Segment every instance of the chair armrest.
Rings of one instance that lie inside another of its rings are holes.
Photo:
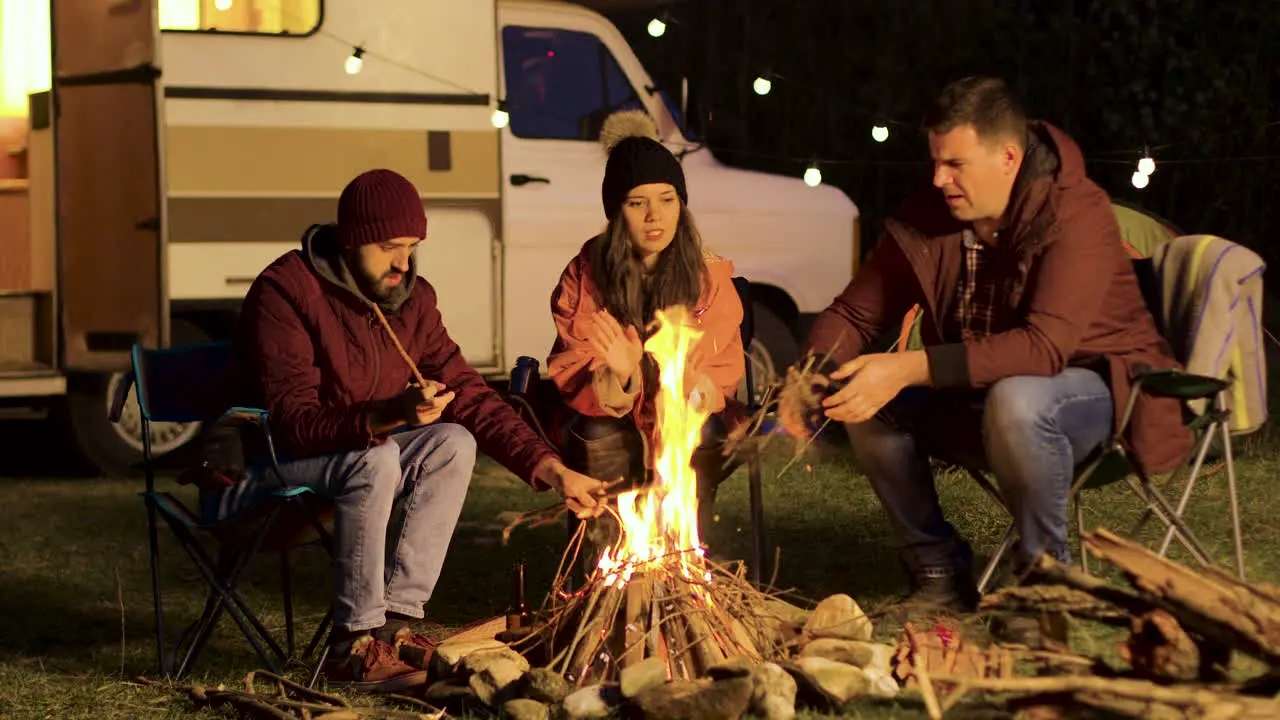
[[[214,423],[219,425],[226,424],[233,424],[238,422],[251,423],[257,425],[265,430],[268,416],[268,412],[264,409],[237,406],[227,409],[221,417]]]
[[[250,424],[258,428],[265,442],[271,466],[280,482],[284,485],[283,478],[280,473],[279,464],[272,434],[268,423],[269,413],[264,409],[239,406],[235,406],[226,410],[220,418],[216,421],[215,425],[223,425]]]
[[[1135,378],[1135,384],[1140,384],[1143,389],[1156,395],[1184,400],[1194,400],[1211,398],[1231,387],[1231,381],[1169,369],[1144,371]]]

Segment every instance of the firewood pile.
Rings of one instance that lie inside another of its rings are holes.
[[[1076,656],[1076,669],[1057,676],[1027,677],[977,677],[932,671],[927,696],[935,690],[944,697],[935,716],[939,716],[973,693],[1011,695],[1042,709],[1051,708],[1065,713],[1047,717],[1068,717],[1087,706],[1126,718],[1280,718],[1280,587],[1246,583],[1214,567],[1191,569],[1100,529],[1083,537],[1085,550],[1120,570],[1128,586],[1115,585],[1043,556],[1020,586],[1004,589],[983,599],[982,610],[1068,617],[1102,623],[1128,631],[1117,652],[1127,667],[1112,667],[1101,657]],[[1232,663],[1238,654],[1247,659]]]

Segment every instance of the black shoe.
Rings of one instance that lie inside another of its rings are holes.
[[[979,596],[971,573],[966,571],[956,572],[934,568],[927,569],[915,579],[913,590],[904,598],[886,609],[880,621],[876,623],[876,634],[890,634],[900,631],[903,624],[915,619],[945,615],[956,616],[972,613],[977,609]]]
[[[918,607],[925,612],[947,612],[957,614],[971,613],[976,611],[980,597],[971,573],[967,571],[954,571],[931,568],[924,570],[916,580],[915,589],[897,604]]]

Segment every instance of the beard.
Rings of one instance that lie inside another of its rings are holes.
[[[357,272],[357,281],[361,289],[371,300],[381,303],[396,300],[404,291],[406,274],[395,270],[391,270],[379,276],[375,277],[362,269]],[[399,282],[387,282],[397,278]]]

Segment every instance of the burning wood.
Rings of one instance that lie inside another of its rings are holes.
[[[781,639],[769,631],[767,597],[744,579],[741,565],[735,574],[707,559],[698,534],[696,478],[690,463],[709,413],[686,396],[686,364],[701,335],[685,309],[677,307],[657,312],[658,329],[645,345],[660,369],[660,391],[656,400],[657,420],[655,478],[644,487],[618,494],[615,515],[620,532],[615,544],[605,549],[585,586],[573,593],[566,592],[569,569],[575,566],[582,544],[582,527],[565,556],[545,613],[548,619],[521,643],[541,644],[552,668],[578,686],[617,679],[621,670],[651,658],[661,658],[671,679],[695,679],[731,658],[744,658],[754,662],[780,656]]]

